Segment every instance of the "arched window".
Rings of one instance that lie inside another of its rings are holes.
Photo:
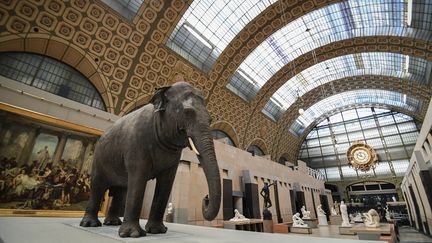
[[[235,145],[233,141],[229,135],[224,132],[220,130],[212,130],[212,134],[213,138],[217,140],[220,139],[226,138],[227,143],[230,145],[235,147]]]
[[[96,89],[86,77],[70,66],[49,57],[30,53],[12,52],[0,53],[0,75],[54,94],[101,110],[106,110],[105,106],[101,97]]]
[[[250,145],[247,150],[249,152],[254,156],[263,156],[264,154],[263,150],[259,147],[256,145]]]

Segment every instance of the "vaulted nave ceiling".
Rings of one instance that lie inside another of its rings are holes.
[[[215,125],[224,123],[225,132],[234,138],[238,147],[245,149],[252,145],[262,144],[275,162],[284,154],[289,161],[296,162],[301,144],[310,130],[329,114],[357,107],[379,107],[407,114],[421,122],[432,94],[431,83],[432,51],[432,2],[411,0],[349,0],[345,1],[329,0],[261,0],[233,0],[229,1],[209,0],[182,0],[164,1],[160,0],[128,1],[106,0],[97,1],[73,0],[66,2],[55,0],[23,1],[11,0],[0,3],[0,51],[23,51],[43,54],[63,61],[72,66],[89,78],[101,94],[108,111],[121,115],[148,101],[154,89],[171,83],[175,80],[184,79],[204,91]],[[306,112],[302,115],[297,111],[301,108]]]

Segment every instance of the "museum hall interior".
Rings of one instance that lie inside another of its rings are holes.
[[[0,0],[0,243],[97,242],[275,242],[377,242],[399,243],[432,242],[432,0]]]

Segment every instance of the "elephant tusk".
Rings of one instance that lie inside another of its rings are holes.
[[[192,139],[190,138],[192,137],[188,137],[188,140],[192,150],[197,154],[195,155],[200,155],[194,144]]]

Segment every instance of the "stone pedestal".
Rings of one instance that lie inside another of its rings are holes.
[[[342,235],[355,235],[355,232],[351,231],[352,227],[344,226],[340,226],[339,229],[339,234]]]
[[[303,219],[304,223],[308,225],[309,228],[317,228],[317,220],[316,218],[313,218],[309,219]]]
[[[338,215],[333,215],[335,216],[330,216],[330,221],[331,225],[341,225],[342,223],[342,216]]]
[[[320,226],[326,226],[328,225],[327,218],[325,215],[318,215],[318,222]]]
[[[308,227],[296,227],[290,226],[290,232],[293,233],[309,234],[312,234],[312,229]]]
[[[174,221],[174,214],[172,213],[168,214],[166,216],[166,222],[173,223]]]
[[[263,219],[266,220],[272,220],[272,213],[267,209],[269,208],[264,208],[263,211]]]
[[[269,208],[264,208],[263,211],[263,232],[269,233],[273,233],[273,226],[272,213],[267,209]]]
[[[269,233],[273,233],[273,220],[263,220],[263,232]]]

